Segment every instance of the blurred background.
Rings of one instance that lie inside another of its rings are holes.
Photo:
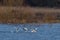
[[[21,5],[28,6],[32,6],[37,7],[35,6],[42,7],[60,7],[60,0],[0,0],[0,5],[7,6],[23,6]]]

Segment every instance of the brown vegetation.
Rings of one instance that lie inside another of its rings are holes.
[[[56,11],[57,9],[53,9],[53,11],[51,11],[51,9],[48,9],[46,8],[47,10],[45,10],[45,7],[43,11],[43,8],[40,8],[40,10],[38,8],[33,9],[33,8],[30,8],[30,7],[18,7],[17,9],[16,7],[0,7],[0,23],[47,23],[48,22],[48,23],[56,23],[56,22],[60,22],[60,11]],[[59,10],[59,9],[58,9]],[[44,11],[45,10],[45,11]],[[48,11],[47,10],[48,10]],[[50,11],[49,10],[50,10]],[[55,11],[54,10],[55,10]],[[49,12],[48,12],[49,11]]]

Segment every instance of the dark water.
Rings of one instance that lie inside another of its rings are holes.
[[[60,40],[60,24],[58,23],[54,24],[35,24],[37,25],[31,24],[0,24],[0,40]]]

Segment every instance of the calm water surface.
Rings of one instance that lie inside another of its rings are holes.
[[[49,23],[45,24],[0,24],[0,40],[60,40],[60,23],[52,24],[47,24]]]

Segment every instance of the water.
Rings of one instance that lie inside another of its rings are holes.
[[[35,24],[37,25],[31,24],[0,24],[0,40],[60,40],[60,24],[58,23],[54,24],[50,24],[46,23],[48,24]]]

